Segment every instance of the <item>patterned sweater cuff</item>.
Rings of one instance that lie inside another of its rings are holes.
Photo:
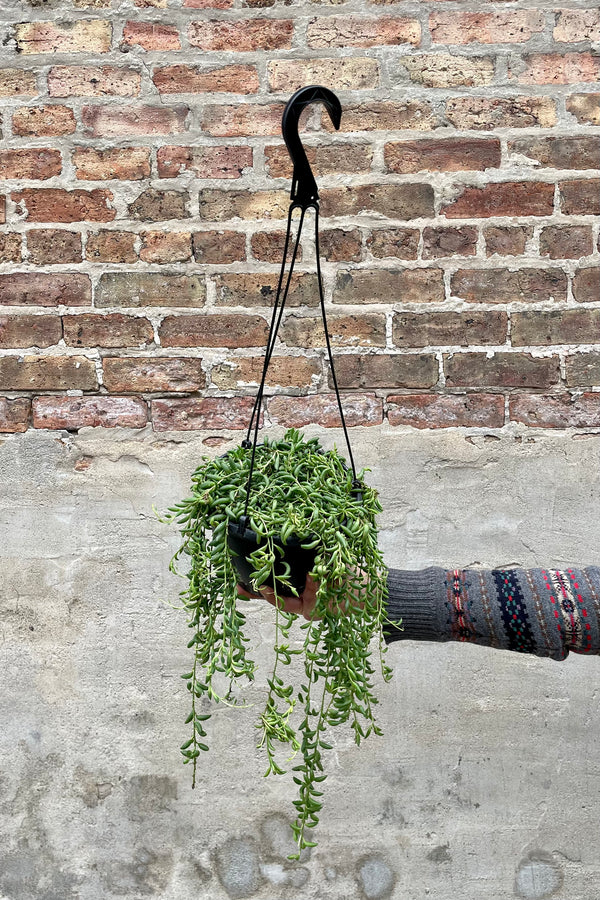
[[[444,583],[444,569],[433,566],[419,571],[394,569],[388,569],[387,584],[388,588],[387,615],[390,620],[402,619],[400,628],[386,622],[382,628],[386,644],[398,640],[437,641],[447,641],[448,637],[443,631],[438,620],[442,606],[439,595]]]
[[[453,640],[562,660],[572,651],[587,654],[600,654],[600,566],[570,567],[559,570],[553,568],[447,569],[433,566],[421,571],[388,569],[387,585],[388,589],[387,615],[390,620],[402,619],[399,629],[387,621],[382,628],[386,642],[404,639],[444,642]]]

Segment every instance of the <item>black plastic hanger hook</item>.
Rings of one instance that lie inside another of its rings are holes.
[[[318,188],[298,132],[299,118],[305,107],[314,102],[324,103],[336,131],[340,126],[342,110],[340,101],[332,91],[325,87],[317,85],[312,85],[300,89],[294,93],[287,104],[282,117],[282,133],[294,167],[291,194],[292,201],[305,209],[319,200]]]

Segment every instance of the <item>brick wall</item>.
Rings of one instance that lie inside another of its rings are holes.
[[[583,4],[464,3],[357,0],[292,4],[263,0],[141,0],[112,9],[110,0],[30,0],[3,13],[0,65],[0,431],[151,425],[156,430],[246,427],[259,379],[277,277],[290,184],[290,167],[280,131],[282,109],[295,88],[319,82],[336,91],[344,105],[341,129],[335,134],[320,106],[311,107],[300,126],[321,189],[323,267],[332,344],[348,425],[475,426],[499,428],[510,420],[549,428],[600,426],[600,55],[600,12]],[[308,231],[269,372],[267,422],[285,425],[339,424],[320,319],[312,243]]]

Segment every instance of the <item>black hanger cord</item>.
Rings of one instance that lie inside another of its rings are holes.
[[[319,202],[317,186],[298,132],[298,120],[303,109],[314,101],[323,102],[335,127],[340,128],[341,106],[338,99],[329,89],[313,85],[297,91],[289,101],[284,112],[282,126],[283,135],[294,166],[291,193],[291,202],[289,210],[283,255],[267,343],[260,386],[255,401],[246,437],[241,446],[252,451],[244,512],[239,521],[240,534],[249,524],[248,509],[260,418],[260,412],[268,366],[271,358],[289,289],[296,259],[306,210],[312,207],[315,211],[315,248],[317,277],[324,330],[330,366],[353,475],[353,488],[360,488],[343,412],[334,366],[327,325],[319,246]],[[292,213],[298,207],[301,211],[296,238],[283,294],[282,289],[292,228]],[[249,441],[255,414],[256,420],[253,443]]]
[[[341,421],[348,449],[349,457],[353,474],[353,487],[359,487],[360,484],[357,478],[356,470],[348,433],[346,425],[339,391],[335,371],[328,331],[320,261],[319,238],[319,209],[318,202],[314,204],[315,212],[315,247],[317,276],[324,330],[327,347],[330,366],[340,414]]]
[[[247,432],[246,439],[242,442],[242,446],[248,448],[252,446],[252,453],[243,518],[247,521],[247,517],[251,486],[260,418],[260,409],[262,401],[267,370],[271,358],[289,289],[300,240],[306,208],[300,206],[301,212],[289,270],[282,298],[281,293],[292,227],[292,214],[298,204],[292,202],[289,208],[285,241],[279,278],[267,343],[261,381],[257,394]],[[254,439],[252,445],[250,443],[250,434],[255,416],[256,420]],[[279,316],[275,325],[278,311]],[[281,296],[281,306],[279,306]]]
[[[271,358],[289,289],[298,249],[306,210],[311,207],[315,209],[315,247],[317,278],[323,323],[330,366],[343,429],[347,445],[353,477],[353,487],[357,488],[361,486],[357,478],[355,465],[343,411],[334,365],[327,324],[322,276],[320,261],[319,236],[319,210],[318,201],[302,206],[294,202],[290,206],[282,261],[267,344],[261,381],[254,405],[246,437],[242,444],[246,449],[252,448],[252,453],[243,518],[246,524],[248,520],[248,510],[260,418],[260,410],[268,366]],[[292,229],[292,213],[295,208],[301,208],[301,213],[289,270],[283,294],[281,293]],[[250,433],[256,415],[256,420],[253,443],[250,442]]]

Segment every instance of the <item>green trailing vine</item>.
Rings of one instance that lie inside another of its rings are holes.
[[[249,506],[250,526],[263,541],[251,555],[253,570],[251,582],[255,592],[269,580],[276,593],[274,658],[264,710],[256,724],[269,763],[264,776],[287,774],[280,753],[285,746],[289,763],[301,754],[292,769],[299,796],[294,802],[297,817],[291,826],[299,850],[289,859],[299,859],[302,848],[316,846],[307,833],[318,823],[326,777],[322,751],[331,750],[331,728],[349,722],[357,745],[372,733],[382,735],[372,710],[378,701],[374,694],[371,640],[378,636],[381,675],[389,682],[393,671],[385,662],[386,647],[382,626],[386,623],[387,571],[377,545],[376,514],[382,511],[377,492],[364,483],[365,468],[358,475],[363,502],[359,502],[352,490],[352,475],[336,450],[324,452],[316,438],[305,441],[302,433],[291,427],[280,441],[265,441],[256,447]],[[242,608],[246,598],[237,596],[238,577],[227,538],[228,523],[237,522],[244,511],[252,450],[239,447],[216,459],[204,457],[192,477],[191,496],[169,509],[160,522],[178,524],[183,540],[170,562],[170,571],[187,579],[187,586],[179,593],[192,635],[187,647],[193,651],[193,667],[183,675],[192,705],[186,720],[191,734],[180,747],[184,764],[192,764],[192,788],[196,782],[198,757],[208,749],[206,700],[240,707],[238,688],[255,679],[256,664],[248,657]],[[299,596],[288,578],[290,565],[281,562],[276,536],[284,543],[292,534],[301,540],[303,548],[315,548],[315,562],[310,574],[318,583],[314,615],[298,627],[305,633],[302,647],[292,649],[289,632],[300,615],[279,609],[277,584],[286,588],[285,596]],[[292,676],[293,656],[299,656],[303,677]],[[224,675],[229,689],[218,691],[216,681]],[[180,573],[177,564],[184,557],[188,572]]]

